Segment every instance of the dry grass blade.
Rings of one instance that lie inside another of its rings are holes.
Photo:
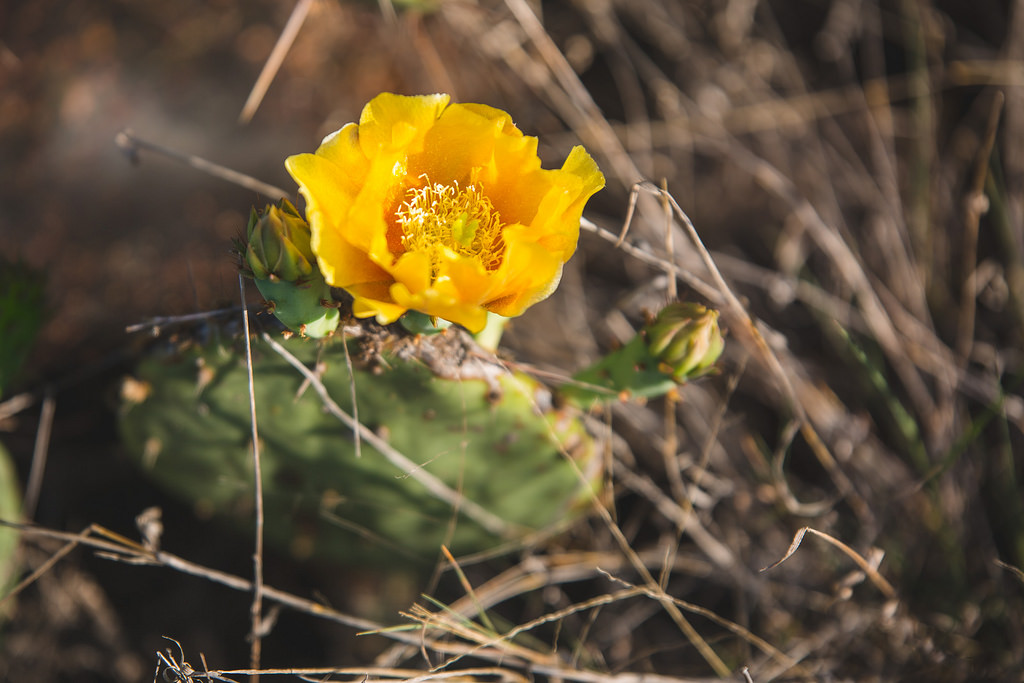
[[[697,517],[689,513],[689,509],[679,503],[655,485],[650,479],[623,468],[619,475],[623,487],[638,493],[651,501],[660,514],[673,523],[679,532],[685,532],[717,568],[728,572],[743,585],[751,589],[755,588],[753,577],[740,564],[734,552],[706,529]]]
[[[476,606],[477,614],[484,626],[484,627],[493,632],[497,631],[494,625],[491,621],[485,609],[479,600],[474,589],[469,580],[450,551],[446,546],[442,546],[442,552],[449,563],[455,572],[463,589],[468,597]]]
[[[35,395],[25,392],[13,396],[0,402],[0,420],[5,420],[19,413],[35,403],[39,399]]]
[[[796,533],[790,546],[784,556],[774,563],[763,568],[760,572],[766,572],[779,566],[793,555],[799,548],[805,536],[809,533],[822,539],[839,549],[852,559],[878,589],[888,598],[896,598],[896,592],[892,585],[866,560],[857,552],[841,541],[827,534],[805,526]]]
[[[525,595],[573,582],[583,582],[630,566],[628,560],[620,552],[574,552],[570,553],[548,553],[529,557],[519,564],[492,578],[455,602],[443,607],[448,613],[465,617]],[[691,576],[707,578],[714,573],[713,566],[698,558],[677,555],[670,569]],[[655,550],[640,553],[640,558],[648,567],[665,569],[664,554]],[[405,646],[395,646],[386,658],[378,658],[378,662],[395,664],[402,659]]]
[[[54,553],[43,563],[0,598],[0,607],[12,599],[26,588],[34,583],[69,553],[81,544],[91,533],[91,527],[74,536],[70,536],[64,546]],[[0,526],[7,526],[13,528],[25,528],[22,526],[0,520]]]
[[[632,547],[607,508],[589,485],[587,476],[579,469],[577,464],[564,449],[562,453],[568,462],[572,464],[581,483],[588,487],[591,492],[591,507],[601,517],[602,521],[611,534],[620,550],[628,560],[633,568],[640,573],[649,589],[656,594],[660,593],[662,597],[659,601],[670,617],[718,676],[729,675],[729,668],[715,651],[690,623],[665,592]]]
[[[245,291],[243,275],[239,274],[238,281],[242,310],[250,415],[252,451],[254,499],[255,506],[254,545],[253,564],[254,562],[253,597],[250,610],[251,629],[249,638],[251,642],[250,665],[253,669],[259,669],[262,649],[262,637],[264,629],[262,610],[263,592],[264,509],[262,468],[255,397],[255,384],[253,371],[251,339],[248,310],[245,304]],[[257,673],[251,679],[254,683],[258,683],[259,677]]]
[[[976,304],[978,283],[977,273],[978,267],[977,261],[978,233],[981,216],[987,209],[988,200],[984,193],[992,153],[995,143],[999,120],[1002,114],[1005,97],[1001,91],[995,91],[993,95],[985,134],[976,158],[972,181],[964,201],[964,232],[962,266],[965,275],[961,291],[960,309],[961,313],[956,346],[956,352],[962,368],[967,365],[973,344],[975,329]]]
[[[788,203],[819,246],[835,264],[837,271],[857,295],[857,302],[867,325],[893,365],[910,396],[919,415],[933,417],[937,414],[930,392],[907,355],[893,322],[861,261],[839,234],[829,226],[811,202],[800,194],[793,182],[768,161],[737,145],[723,146],[715,143],[715,148],[727,154],[765,188]],[[938,437],[933,432],[941,427],[933,422],[931,426],[933,441]]]
[[[435,671],[442,670],[465,656],[485,657],[502,661],[517,660],[521,662],[539,663],[550,665],[556,663],[556,658],[551,655],[537,652],[533,649],[510,642],[506,637],[490,633],[478,625],[446,609],[436,612],[432,612],[422,605],[414,604],[409,611],[399,613],[404,617],[418,623],[424,631],[435,629],[448,636],[455,636],[476,645],[460,648],[456,655],[430,670]]]
[[[43,483],[56,404],[56,400],[51,387],[44,395],[31,466],[22,507],[22,518],[26,520],[33,519]]]
[[[346,330],[343,326],[340,331],[342,338],[342,343],[347,371],[350,377],[350,398],[352,406],[352,416],[354,424],[353,434],[354,446],[354,452],[357,459],[362,457],[362,447],[361,424],[359,420],[359,413],[355,380],[355,375],[351,355],[349,350]]]
[[[625,226],[621,229],[618,235],[584,217],[581,220],[581,228],[597,235],[629,255],[645,263],[671,273],[704,298],[715,305],[722,305],[724,300],[722,295],[711,285],[684,267],[671,262],[652,253],[647,249],[637,246],[625,241],[620,242],[620,235],[624,240],[625,232]],[[624,226],[630,225],[624,221]]]
[[[517,646],[511,647],[509,641],[519,635],[535,629],[540,626],[562,620],[571,615],[639,596],[645,595],[660,602],[664,599],[663,592],[635,586],[598,569],[612,581],[627,586],[624,590],[599,596],[544,615],[514,628],[503,634],[489,636],[486,632],[475,627],[468,627],[463,620],[454,617],[450,610],[439,612],[430,612],[418,606],[407,616],[427,627],[437,628],[477,643],[476,647],[468,652],[450,658],[432,670],[437,671],[450,666],[466,656],[479,655],[482,650],[494,648],[505,655],[525,657],[536,665],[544,665],[551,657],[546,653],[536,653]],[[778,662],[788,670],[798,666],[797,662],[747,629],[704,608],[678,599],[672,599],[674,604],[688,611],[705,617],[747,641]],[[580,680],[577,675],[584,672],[566,673],[567,678]]]
[[[528,678],[508,668],[488,667],[471,668],[457,671],[444,671],[424,673],[422,670],[378,667],[332,667],[311,668],[283,668],[263,669],[256,671],[248,669],[210,671],[210,675],[251,675],[256,673],[266,675],[285,675],[299,677],[303,680],[312,680],[305,677],[344,676],[353,676],[365,681],[394,679],[403,683],[424,683],[464,678],[474,681],[476,676],[492,678],[498,683],[528,683]]]
[[[33,582],[61,558],[76,547],[80,546],[92,548],[102,558],[134,565],[161,566],[236,590],[248,593],[254,590],[252,581],[234,575],[197,564],[171,553],[146,547],[94,523],[78,534],[73,534],[39,527],[0,520],[0,526],[17,529],[27,538],[36,537],[63,540],[66,544],[41,569],[25,579],[15,590],[20,591]],[[264,584],[263,596],[283,606],[365,632],[386,632],[382,625],[370,620],[349,615],[308,599],[302,598]],[[404,638],[398,633],[393,638],[419,644],[419,639]]]
[[[505,656],[517,657],[535,664],[550,665],[554,660],[553,654],[538,652],[511,642],[517,636],[543,625],[561,620],[572,614],[609,604],[640,594],[636,589],[629,589],[613,594],[608,594],[594,598],[542,616],[527,623],[515,627],[503,634],[499,634],[466,621],[448,609],[437,612],[431,612],[419,605],[414,605],[411,612],[402,614],[428,628],[436,628],[477,644],[468,651],[446,660],[431,670],[438,671],[450,667],[465,656],[479,656],[481,651],[493,649]]]
[[[238,122],[244,124],[249,123],[260,105],[268,89],[296,38],[307,16],[313,0],[298,0],[288,20],[264,65],[239,115]]]
[[[743,639],[777,661],[789,670],[799,665],[797,661],[741,625],[720,616],[714,612],[695,604],[675,598],[673,598],[674,604],[687,611],[707,618]],[[661,599],[657,593],[648,589],[635,587],[631,584],[610,574],[606,574],[610,580],[633,589],[639,590],[642,594],[656,600]]]
[[[714,414],[709,426],[708,433],[701,448],[701,455],[687,495],[682,500],[682,513],[680,528],[685,528],[689,517],[693,513],[694,503],[694,494],[700,485],[702,479],[707,471],[713,447],[727,413],[729,402],[734,393],[745,370],[745,360],[730,378],[718,411]]]
[[[594,507],[602,518],[607,529],[611,532],[616,543],[629,560],[634,569],[638,571],[643,578],[647,586],[688,640],[717,674],[724,677],[730,673],[730,669],[715,651],[682,614],[671,597],[667,595],[639,557],[606,508],[595,500]]]
[[[172,316],[157,316],[149,318],[144,322],[125,326],[125,332],[129,334],[147,330],[152,336],[158,336],[164,327],[175,326],[201,321],[210,321],[226,315],[235,315],[241,311],[241,307],[233,306],[225,308],[188,314]]]
[[[642,175],[612,129],[608,121],[601,113],[590,93],[580,80],[565,56],[552,39],[526,0],[505,0],[506,4],[540,54],[545,64],[568,97],[572,108],[563,107],[561,113],[570,121],[575,123],[575,129],[586,134],[611,162],[614,172],[626,187]]]
[[[664,216],[664,247],[670,261],[674,263],[676,260],[672,214],[669,203],[668,181],[667,178],[662,178],[660,188],[661,203]],[[674,301],[678,299],[677,282],[669,271],[668,285],[666,295],[668,301]]]

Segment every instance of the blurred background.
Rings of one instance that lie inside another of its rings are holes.
[[[252,544],[160,493],[120,450],[116,429],[118,383],[147,345],[147,334],[125,332],[136,322],[239,305],[231,240],[241,234],[250,207],[274,200],[143,148],[134,158],[114,142],[122,130],[183,155],[196,155],[293,192],[282,162],[352,120],[377,92],[449,92],[455,101],[486,103],[507,110],[524,133],[538,136],[545,167],[559,165],[574,144],[585,144],[609,179],[584,216],[617,235],[637,180],[663,181],[710,249],[729,289],[711,274],[677,224],[675,254],[664,251],[665,216],[657,199],[644,194],[625,251],[588,229],[556,295],[512,323],[505,340],[511,357],[568,375],[624,341],[668,296],[664,271],[627,250],[636,249],[686,268],[679,295],[721,308],[730,343],[719,375],[681,389],[680,401],[620,405],[607,416],[628,453],[614,479],[619,526],[637,552],[671,551],[677,563],[665,580],[668,592],[741,624],[801,663],[775,669],[745,640],[704,619],[695,626],[736,667],[751,666],[755,679],[1020,680],[1024,659],[1024,552],[1022,346],[1024,282],[1024,7],[1021,3],[906,0],[514,1],[363,2],[330,0],[297,3],[308,15],[249,122],[239,116],[296,3],[253,1],[38,0],[0,3],[0,254],[45,273],[47,320],[14,388],[31,396],[30,406],[0,422],[0,434],[24,483],[33,462],[42,395],[50,391],[56,409],[34,522],[73,534],[94,523],[135,538],[135,515],[153,504],[163,508],[164,547],[201,564],[247,577]],[[181,641],[193,666],[202,651],[213,667],[243,666],[248,659],[248,597],[169,570],[112,563],[79,548],[21,594],[0,633],[0,679],[15,681],[147,681],[167,635]],[[563,621],[569,634],[587,634],[590,667],[608,677],[623,671],[702,678],[714,675],[655,601],[613,605],[600,618]],[[423,588],[407,578],[306,563],[270,553],[267,580],[281,588],[393,624]],[[338,666],[371,663],[387,643],[286,611],[265,644],[267,666]],[[890,604],[836,548],[809,540],[785,565],[764,575],[756,571],[782,557],[797,530],[808,525],[841,539],[865,556],[884,550],[880,567],[901,600]],[[608,592],[612,584],[598,576],[507,608],[511,623]],[[591,520],[539,556],[615,550],[606,528]],[[670,510],[683,508],[682,479],[703,493],[692,501],[701,529],[683,532]],[[37,540],[24,547],[24,566],[36,569],[58,547]],[[523,557],[475,567],[482,582]],[[670,467],[663,456],[666,442],[678,445]]]

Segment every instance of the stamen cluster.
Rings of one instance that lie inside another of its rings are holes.
[[[431,255],[432,279],[436,279],[444,249],[449,249],[460,255],[474,258],[488,271],[496,270],[500,266],[505,246],[501,236],[502,221],[491,202],[475,184],[462,188],[457,181],[450,184],[432,183],[424,174],[425,185],[408,190],[405,200],[396,212],[396,218],[403,231],[401,242],[406,252],[423,251]]]

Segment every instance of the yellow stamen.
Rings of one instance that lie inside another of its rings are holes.
[[[499,214],[487,197],[473,184],[462,189],[456,181],[449,185],[432,183],[424,176],[425,183],[422,187],[409,189],[403,202],[394,214],[402,231],[401,242],[406,252],[427,252],[432,262],[432,275],[436,277],[444,248],[449,249],[461,255],[475,258],[486,270],[493,270],[500,266],[504,250],[504,244],[501,233],[502,225]]]

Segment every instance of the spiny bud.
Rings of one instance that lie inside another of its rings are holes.
[[[316,270],[315,259],[310,244],[311,235],[309,226],[289,200],[282,199],[279,206],[268,205],[262,214],[252,209],[246,232],[246,243],[241,250],[244,269],[256,280],[275,279],[290,282],[298,282],[307,278]]]
[[[332,300],[329,287],[320,272],[310,245],[311,235],[309,226],[289,200],[282,199],[279,206],[268,205],[262,213],[252,210],[246,232],[245,243],[237,242],[241,271],[251,277],[279,320],[291,330],[316,338],[327,336],[336,329],[340,318],[337,308],[330,306]]]
[[[724,341],[718,325],[718,312],[695,303],[677,302],[664,307],[655,320],[645,328],[649,352],[666,366],[675,381],[680,382],[705,374],[720,356],[724,348]]]

